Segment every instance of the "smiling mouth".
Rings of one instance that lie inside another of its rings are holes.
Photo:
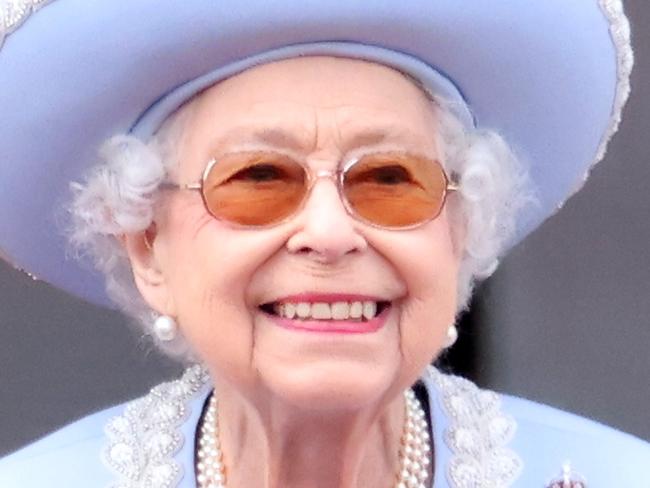
[[[356,300],[351,301],[319,302],[271,302],[260,305],[259,309],[267,314],[281,318],[299,321],[339,321],[366,322],[372,320],[390,307],[391,302],[385,301]]]

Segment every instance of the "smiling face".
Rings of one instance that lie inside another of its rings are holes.
[[[349,408],[393,397],[414,382],[424,366],[440,352],[447,328],[455,319],[459,253],[452,240],[448,208],[444,208],[438,218],[412,230],[394,231],[370,226],[348,215],[332,179],[320,178],[299,212],[279,225],[262,229],[243,229],[210,216],[198,191],[169,191],[157,214],[152,256],[134,261],[137,285],[153,309],[176,317],[184,336],[218,381],[226,382],[253,400],[271,395],[295,405],[311,408]],[[257,67],[215,85],[200,96],[179,148],[181,165],[171,179],[181,183],[198,182],[209,159],[238,151],[274,151],[302,162],[315,173],[323,170],[334,171],[350,159],[374,152],[404,151],[438,159],[436,112],[421,91],[400,73],[377,64],[340,58],[316,57],[287,60]]]

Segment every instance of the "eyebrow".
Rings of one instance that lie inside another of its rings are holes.
[[[250,138],[252,142],[261,143],[288,149],[297,150],[304,149],[306,141],[300,138],[290,131],[286,131],[282,129],[273,127],[267,127],[255,130]]]
[[[257,127],[246,125],[234,127],[214,140],[211,145],[213,151],[220,147],[233,144],[250,143],[258,143],[298,151],[305,148],[307,141],[297,136],[295,132],[267,126],[261,127]]]
[[[257,143],[297,151],[306,150],[313,142],[312,137],[300,137],[297,132],[277,127],[257,127],[244,125],[233,128],[220,137],[212,144],[213,148],[234,143]],[[343,138],[344,147],[346,151],[360,147],[376,145],[387,142],[413,143],[416,139],[415,134],[405,128],[397,128],[391,124],[378,127],[365,127],[352,131],[353,135],[348,138]]]

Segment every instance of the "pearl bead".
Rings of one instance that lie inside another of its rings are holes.
[[[166,315],[162,315],[157,317],[154,323],[154,331],[157,337],[160,341],[167,342],[173,341],[176,338],[178,330],[178,326],[173,318]]]

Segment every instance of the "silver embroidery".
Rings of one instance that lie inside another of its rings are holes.
[[[5,37],[15,31],[32,13],[51,1],[52,0],[0,0],[0,47],[1,47]]]
[[[189,414],[189,401],[210,380],[207,372],[200,366],[189,367],[179,380],[161,384],[153,388],[148,395],[129,404],[122,415],[111,419],[105,428],[108,442],[103,451],[103,461],[115,474],[117,481],[110,488],[173,488],[177,486],[183,474],[183,468],[174,460],[174,456],[180,449],[185,441],[179,429]]]
[[[443,409],[451,421],[444,434],[444,440],[452,453],[452,457],[446,471],[451,488],[505,488],[511,486],[521,473],[524,464],[517,454],[505,446],[513,439],[516,429],[516,423],[513,418],[501,412],[501,401],[499,395],[493,392],[480,389],[469,381],[459,377],[444,375],[431,366],[427,371],[439,391]]]

